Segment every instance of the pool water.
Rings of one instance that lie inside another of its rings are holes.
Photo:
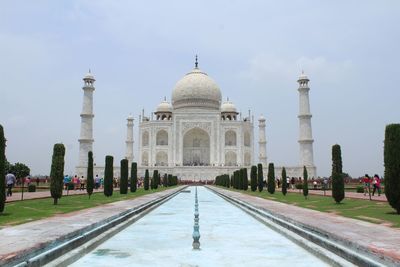
[[[199,210],[201,242],[200,250],[192,250],[192,238],[194,218],[194,199],[195,187],[189,187],[190,193],[181,193],[162,205],[158,207],[136,222],[117,234],[71,265],[72,266],[205,266],[291,266],[330,266],[303,248],[258,221],[240,209],[203,187],[198,187]]]

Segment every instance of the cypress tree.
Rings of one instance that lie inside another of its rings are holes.
[[[251,187],[251,191],[253,191],[253,192],[257,190],[257,168],[254,164],[251,168],[250,181]]]
[[[121,164],[121,168],[120,170],[121,174],[120,187],[120,194],[127,194],[128,190],[128,178],[129,172],[128,165],[129,163],[127,159],[122,159],[120,163]]]
[[[132,162],[131,166],[131,170],[130,185],[130,190],[132,193],[136,192],[137,188],[137,164],[136,162]]]
[[[92,151],[89,151],[88,154],[88,160],[87,177],[87,181],[86,190],[89,196],[89,200],[93,191],[94,185],[93,168],[93,155]]]
[[[157,189],[158,187],[159,182],[158,181],[159,176],[158,174],[158,170],[154,170],[153,172],[152,183],[152,189]]]
[[[400,214],[400,124],[388,124],[385,129],[384,152],[384,172],[385,194],[388,201],[391,206],[396,210],[397,214]]]
[[[262,192],[263,190],[263,168],[261,163],[260,162],[257,166],[258,170],[258,188],[259,192]]]
[[[6,161],[5,150],[6,144],[6,140],[4,134],[4,130],[2,125],[0,125],[0,212],[1,214],[4,210],[5,206],[6,194],[6,189],[5,174],[6,170],[5,169]]]
[[[268,171],[267,189],[270,194],[274,194],[275,190],[275,181],[274,164],[269,162]]]
[[[308,173],[306,167],[307,166],[304,166],[303,173],[303,194],[307,200],[308,192]]]
[[[168,175],[165,173],[163,177],[163,187],[167,187],[168,185]]]
[[[168,186],[172,186],[172,181],[173,183],[172,179],[173,181],[173,175],[172,174],[168,174]]]
[[[144,183],[144,190],[149,190],[149,172],[147,168],[145,172]]]
[[[54,205],[58,205],[58,199],[62,197],[63,182],[64,174],[64,166],[65,162],[64,160],[65,152],[65,148],[63,144],[55,144],[53,150],[52,162],[50,175],[51,177],[51,182],[50,187],[51,195],[54,201]]]
[[[243,190],[247,191],[248,189],[248,179],[247,168],[243,168],[242,171],[243,169]]]
[[[113,192],[113,157],[109,155],[108,154],[105,158],[105,162],[104,181],[104,195],[108,197],[112,196]]]
[[[282,170],[282,191],[283,195],[286,195],[287,193],[287,188],[288,186],[287,181],[287,177],[285,167],[283,167]]]
[[[241,169],[239,169],[238,172],[239,185],[239,189],[242,190],[244,189],[243,172],[243,170]]]
[[[340,145],[336,144],[332,146],[332,196],[334,199],[336,203],[340,203],[344,198],[345,197],[344,182],[342,171],[342,163],[341,150]]]

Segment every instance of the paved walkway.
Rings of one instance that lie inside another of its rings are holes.
[[[368,194],[364,196],[364,194],[363,193],[349,192],[345,192],[345,197],[347,198],[360,199],[369,200],[369,196]],[[381,201],[386,202],[387,200],[385,194],[381,194],[379,197],[376,193],[375,196],[372,196],[371,194],[371,200],[376,201]],[[317,190],[309,189],[309,194],[316,195],[324,195],[324,191],[322,190]],[[297,189],[288,189],[288,192],[302,193],[302,191]],[[326,196],[332,197],[332,191],[325,191]]]
[[[50,190],[45,190],[47,191],[28,192],[24,192],[23,195],[23,199],[25,200],[32,199],[45,198],[49,198],[51,197]],[[74,195],[87,194],[86,188],[85,190],[67,190],[63,190],[63,196],[70,195]],[[14,192],[11,197],[7,197],[6,202],[20,201],[22,193],[20,192]],[[93,191],[94,193],[99,192],[103,192],[103,188],[99,188],[101,189],[94,189]],[[114,190],[119,190],[119,188],[114,188]]]
[[[323,233],[330,237],[347,244],[351,244],[355,248],[362,249],[371,253],[378,257],[383,257],[391,259],[400,265],[400,251],[399,247],[400,241],[400,229],[390,227],[382,225],[369,223],[364,221],[352,219],[329,213],[324,213],[299,207],[269,200],[237,192],[227,190],[213,186],[213,189],[226,195],[245,202],[258,208],[269,212],[288,221],[294,222],[296,224],[302,224],[312,228],[317,232]]]
[[[52,244],[65,240],[69,235],[86,227],[90,227],[130,209],[137,207],[156,199],[167,195],[182,189],[182,186],[163,191],[145,195],[131,200],[122,201],[110,203],[102,206],[64,214],[57,215],[49,218],[35,221],[15,226],[6,227],[0,230],[1,241],[0,244],[0,266],[2,266],[10,259],[17,258]]]

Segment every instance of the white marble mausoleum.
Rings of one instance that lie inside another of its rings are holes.
[[[265,176],[267,172],[267,158],[265,124],[265,119],[261,114],[259,121],[258,159],[254,159],[254,120],[250,113],[246,116],[242,116],[230,100],[222,101],[222,93],[217,83],[206,73],[199,68],[196,56],[195,67],[178,81],[172,91],[171,103],[164,99],[150,115],[146,116],[144,112],[139,116],[138,135],[138,156],[135,161],[133,150],[134,140],[133,130],[134,124],[132,115],[127,118],[126,157],[130,163],[134,161],[138,162],[138,175],[142,176],[146,168],[151,172],[156,168],[161,174],[166,173],[175,175],[184,180],[213,180],[217,175],[226,173],[231,174],[237,169],[245,167],[250,171],[251,164],[263,163]],[[307,166],[309,177],[316,176],[316,169],[313,162],[313,142],[311,128],[311,117],[308,94],[308,77],[303,74],[299,77],[300,109],[299,116],[300,126],[300,165],[295,167],[286,167],[288,176],[302,177],[303,166]],[[84,78],[84,98],[81,116],[81,125],[79,162],[76,170],[78,175],[86,177],[88,151],[93,151],[93,129],[92,125],[94,116],[93,110],[94,76],[89,72]],[[114,172],[116,177],[120,176],[118,164],[120,159],[115,159]],[[104,167],[95,166],[95,173],[103,177]],[[280,167],[276,167],[276,176],[280,176]]]

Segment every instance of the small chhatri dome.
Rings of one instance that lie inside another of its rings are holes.
[[[187,108],[194,108],[213,109],[217,110],[220,108],[221,98],[221,92],[216,82],[205,73],[198,68],[198,63],[196,58],[195,68],[176,83],[172,93],[172,104],[174,109]]]
[[[304,72],[303,70],[301,74],[299,77],[298,81],[305,80],[309,81],[308,77],[307,76]]]
[[[259,121],[265,121],[266,120],[264,116],[263,115],[262,113],[259,118]]]
[[[89,68],[89,72],[85,75],[83,79],[86,80],[86,79],[89,80],[95,80],[94,76],[92,74],[90,69]]]
[[[157,113],[160,112],[172,112],[173,109],[171,104],[167,101],[166,100],[165,98],[164,101],[161,102],[157,107],[156,111]]]
[[[128,118],[126,119],[129,120],[134,120],[134,118],[132,114],[129,114]]]
[[[237,110],[235,106],[228,98],[227,101],[224,101],[221,106],[221,112],[223,113],[227,112],[232,113],[237,113]]]

